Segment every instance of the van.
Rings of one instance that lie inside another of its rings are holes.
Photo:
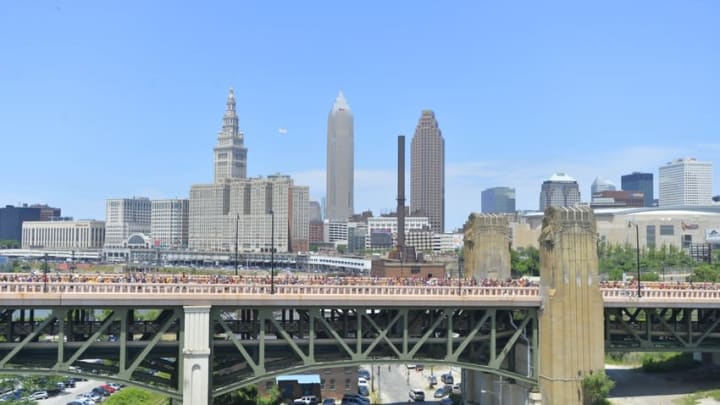
[[[424,391],[420,389],[413,389],[409,391],[409,397],[416,402],[420,402],[424,401],[425,397]]]

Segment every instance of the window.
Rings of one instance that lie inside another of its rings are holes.
[[[656,229],[655,225],[648,225],[646,228],[646,246],[648,249],[652,249],[656,247]]]
[[[660,235],[670,236],[674,235],[674,225],[660,225]]]

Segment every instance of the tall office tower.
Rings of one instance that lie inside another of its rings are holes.
[[[340,91],[328,116],[327,135],[326,202],[326,218],[333,220],[347,220],[354,212],[354,148],[353,115],[342,91]]]
[[[157,246],[167,249],[175,249],[186,248],[188,243],[189,203],[189,199],[162,199],[162,200],[151,200],[151,236]]]
[[[316,201],[309,201],[309,220],[312,221],[322,221],[322,211],[320,203]]]
[[[684,158],[675,160],[659,168],[659,206],[687,206],[710,205],[712,202],[712,163],[698,161],[694,158]]]
[[[642,192],[644,195],[644,206],[649,207],[653,206],[654,197],[653,174],[649,173],[633,172],[633,173],[621,176],[621,188],[623,191],[636,192]]]
[[[560,207],[573,207],[581,202],[581,196],[578,183],[575,179],[563,173],[556,173],[543,183],[541,188],[539,209],[542,211],[551,206]]]
[[[130,235],[137,233],[149,235],[151,231],[151,202],[148,198],[142,197],[135,197],[128,199],[110,199],[106,200],[105,242],[104,248],[123,248],[125,243]]]
[[[515,189],[508,187],[494,187],[482,191],[481,196],[481,213],[515,213],[516,211]]]
[[[444,140],[433,111],[429,110],[424,110],[418,122],[414,136],[411,142],[411,197],[410,212],[412,216],[428,216],[433,231],[437,233],[444,233],[444,187],[445,183],[444,170],[445,155]]]
[[[36,207],[28,207],[27,204],[23,204],[23,206],[19,207],[8,205],[3,208],[0,208],[0,240],[13,240],[20,243],[22,239],[22,229],[24,221],[39,221],[41,217],[41,209]]]
[[[227,108],[223,118],[223,126],[218,135],[217,143],[214,149],[214,178],[216,184],[226,179],[245,178],[247,167],[247,149],[243,146],[244,138],[244,133],[239,130],[238,117],[236,113],[236,104],[232,87],[229,92],[226,104]]]
[[[600,178],[602,177],[597,177],[594,181],[591,186],[591,195],[605,191],[616,191],[616,187],[613,183],[606,179]]]

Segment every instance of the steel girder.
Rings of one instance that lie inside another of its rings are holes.
[[[500,375],[533,385],[537,385],[536,362],[538,338],[538,321],[536,309],[432,308],[307,307],[297,308],[215,308],[211,312],[211,321],[214,331],[211,347],[213,361],[212,396],[218,396],[278,375],[322,368],[374,363],[446,363],[466,368]],[[522,356],[527,358],[525,350],[531,350],[532,364],[529,370],[517,370],[515,353],[523,349]]]
[[[210,314],[211,396],[215,397],[278,375],[308,370],[371,363],[446,363],[469,369],[500,375],[533,385],[537,384],[538,315],[536,308],[461,308],[439,307],[416,308],[330,307],[304,307],[290,308],[237,306],[233,307],[213,307]],[[0,308],[0,373],[51,373],[88,376],[132,384],[178,399],[182,397],[182,351],[184,339],[183,307],[165,308],[132,308],[52,307],[48,308]],[[527,349],[531,355],[531,366],[524,368],[515,363],[518,357],[527,358]]]
[[[640,351],[674,351],[697,352],[720,352],[720,309],[696,308],[605,308],[605,352]]]

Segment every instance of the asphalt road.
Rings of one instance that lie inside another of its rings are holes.
[[[430,405],[439,405],[440,399],[433,398],[433,394],[437,388],[441,385],[440,379],[440,375],[451,370],[446,366],[432,366],[426,365],[422,371],[418,371],[413,368],[410,369],[404,365],[392,364],[394,365],[368,366],[363,366],[368,370],[372,369],[373,381],[375,391],[379,393],[380,403],[388,405],[396,405],[403,404],[407,405],[410,400],[409,395],[410,389],[420,389],[424,391],[426,400],[422,403]],[[431,373],[437,376],[438,384],[434,389],[429,388],[428,379]],[[459,369],[453,368],[452,372],[455,379],[455,383],[459,383],[460,375]]]
[[[59,395],[43,400],[36,401],[40,405],[64,405],[76,398],[78,394],[85,392],[90,391],[95,387],[102,385],[103,381],[91,380],[87,381],[77,381],[75,388],[67,388]]]
[[[615,405],[675,405],[677,400],[698,391],[720,388],[720,373],[702,369],[663,373],[647,373],[638,368],[631,367],[606,365],[606,374],[615,381],[615,386],[610,394],[609,401]],[[700,404],[707,405],[720,403],[711,399],[704,399]]]

